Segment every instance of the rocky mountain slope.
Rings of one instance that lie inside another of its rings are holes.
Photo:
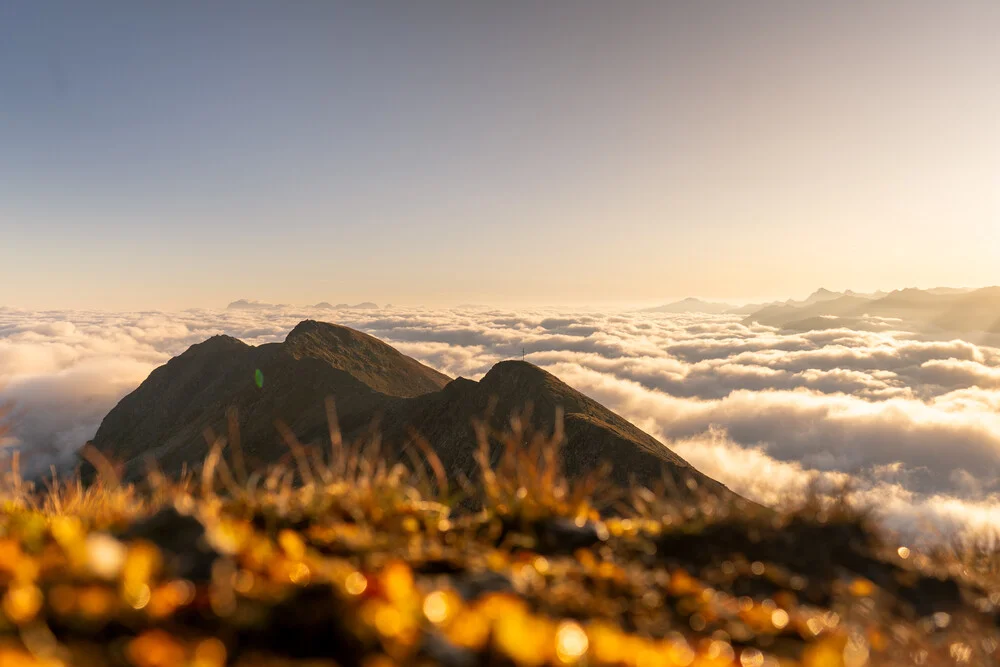
[[[493,433],[502,432],[509,424],[510,416],[522,414],[529,406],[531,427],[541,433],[552,433],[557,409],[562,409],[566,443],[563,452],[563,465],[570,478],[579,478],[598,470],[604,461],[612,463],[609,481],[622,487],[636,483],[653,487],[666,478],[669,486],[686,489],[690,486],[725,494],[725,487],[700,473],[654,438],[602,405],[578,392],[544,370],[522,360],[497,363],[480,382],[459,378],[442,390],[399,405],[385,415],[381,424],[386,440],[407,443],[410,427],[422,435],[441,458],[446,469],[474,478],[476,474],[474,420],[489,415],[484,421]],[[495,437],[491,442],[491,455],[494,461],[502,454],[502,444]]]
[[[441,388],[451,381],[449,377],[402,354],[379,339],[347,327],[307,320],[297,325],[287,336],[284,346],[295,359],[311,358],[325,362],[332,367],[346,372],[375,391],[394,397],[415,397]]]
[[[125,462],[127,478],[140,479],[151,459],[166,474],[178,474],[184,467],[197,468],[207,453],[206,428],[217,434],[227,433],[227,415],[232,411],[238,421],[242,451],[250,467],[276,462],[290,453],[274,424],[284,422],[304,444],[321,443],[329,437],[324,399],[333,397],[344,438],[351,440],[370,435],[375,424],[383,442],[382,457],[407,461],[416,433],[427,441],[453,479],[476,477],[476,420],[489,426],[491,457],[500,457],[500,434],[510,426],[511,418],[520,415],[529,431],[548,434],[554,429],[557,412],[561,410],[567,442],[562,449],[564,467],[571,478],[598,472],[604,460],[613,464],[608,482],[624,485],[636,482],[653,487],[663,482],[686,493],[694,488],[729,494],[725,487],[697,471],[655,439],[611,411],[528,362],[512,361],[498,363],[480,382],[459,378],[454,381],[372,337],[345,327],[306,320],[294,328],[284,342],[254,347],[227,336],[217,336],[193,347],[156,370],[105,417],[92,443],[114,461]]]

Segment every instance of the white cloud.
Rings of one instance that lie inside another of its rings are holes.
[[[858,497],[877,502],[893,525],[989,523],[1000,476],[1000,350],[961,340],[925,340],[904,331],[900,322],[857,330],[846,328],[787,334],[766,326],[743,326],[737,318],[722,316],[508,310],[470,307],[451,310],[404,308],[337,311],[279,307],[167,313],[30,312],[0,308],[0,400],[12,399],[19,409],[14,435],[31,452],[69,452],[93,435],[102,416],[156,366],[212,334],[227,333],[254,344],[278,341],[302,318],[326,319],[364,330],[452,376],[481,377],[497,361],[523,354],[663,440],[696,466],[749,496],[767,503],[799,495],[813,482],[831,484],[848,477],[859,485]]]

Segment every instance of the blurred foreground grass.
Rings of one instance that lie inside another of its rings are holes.
[[[558,469],[560,433],[548,438],[518,432],[516,425],[492,459],[484,433],[480,444],[481,479],[456,492],[428,447],[416,442],[407,467],[382,464],[376,444],[345,446],[332,430],[330,451],[322,455],[302,448],[286,429],[291,463],[247,475],[239,449],[212,435],[216,445],[198,473],[173,482],[151,473],[148,489],[119,485],[112,464],[90,452],[101,479],[85,487],[78,479],[35,485],[24,483],[14,465],[0,486],[0,665],[132,665],[138,667],[249,665],[521,665],[737,666],[1000,665],[1000,597],[996,553],[982,547],[923,554],[887,541],[866,519],[842,506],[816,500],[784,513],[703,498],[683,501],[668,489],[634,489],[614,499],[599,475],[570,485]]]

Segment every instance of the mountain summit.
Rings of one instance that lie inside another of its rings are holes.
[[[325,397],[334,397],[343,434],[348,440],[366,435],[377,421],[385,456],[401,460],[416,433],[428,441],[452,478],[477,477],[475,420],[485,423],[493,434],[503,433],[517,416],[534,432],[552,433],[557,413],[562,411],[566,442],[562,450],[564,469],[573,478],[599,471],[602,461],[612,462],[611,481],[622,486],[637,482],[651,487],[664,480],[684,492],[695,487],[723,494],[731,493],[723,486],[700,473],[658,441],[613,412],[528,362],[500,361],[478,382],[462,378],[454,380],[406,356],[375,337],[343,326],[308,320],[296,325],[283,342],[254,347],[227,336],[217,336],[192,347],[153,372],[136,390],[124,398],[104,419],[92,443],[114,460],[127,462],[127,478],[140,479],[150,457],[167,475],[198,466],[208,452],[205,432],[226,433],[228,412],[234,408],[238,417],[242,449],[251,467],[276,462],[289,453],[274,424],[283,421],[304,443],[318,443],[328,436]],[[490,456],[499,457],[502,444],[493,436]]]
[[[412,397],[424,394],[441,388],[450,381],[449,377],[402,354],[394,348],[372,336],[343,326],[310,320],[299,323],[287,336],[284,345],[295,359],[312,358],[326,362],[332,367],[346,372],[372,389],[385,395],[399,397]]]
[[[719,493],[729,493],[725,487],[700,473],[661,443],[609,409],[570,387],[553,375],[529,363],[521,361],[505,361],[497,364],[478,382],[459,378],[442,391],[416,398],[397,413],[387,414],[381,425],[388,441],[403,441],[410,427],[427,439],[449,471],[473,477],[476,472],[473,421],[488,414],[487,424],[494,433],[507,427],[512,416],[519,416],[530,410],[531,428],[548,434],[553,429],[557,410],[562,410],[566,440],[563,449],[563,468],[572,479],[597,471],[603,462],[611,462],[611,481],[621,487],[637,483],[649,486],[665,480],[677,488],[697,487]],[[500,446],[493,442],[492,453],[494,459],[500,455]]]

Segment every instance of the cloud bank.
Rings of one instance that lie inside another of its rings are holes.
[[[469,307],[450,310],[263,307],[220,311],[192,310],[176,313],[35,312],[0,308],[0,402],[11,400],[16,408],[14,437],[25,451],[56,457],[72,451],[92,436],[104,414],[155,367],[208,336],[223,332],[254,344],[278,341],[299,321],[308,317],[333,321],[365,331],[451,376],[481,377],[495,362],[522,354],[653,434],[701,470],[754,499],[769,504],[800,496],[816,482],[834,485],[850,479],[860,500],[877,506],[891,525],[899,527],[1000,527],[1000,350],[962,340],[929,340],[910,333],[900,321],[874,321],[856,328],[830,328],[804,333],[787,333],[765,326],[743,326],[737,317],[683,314],[526,311]]]

